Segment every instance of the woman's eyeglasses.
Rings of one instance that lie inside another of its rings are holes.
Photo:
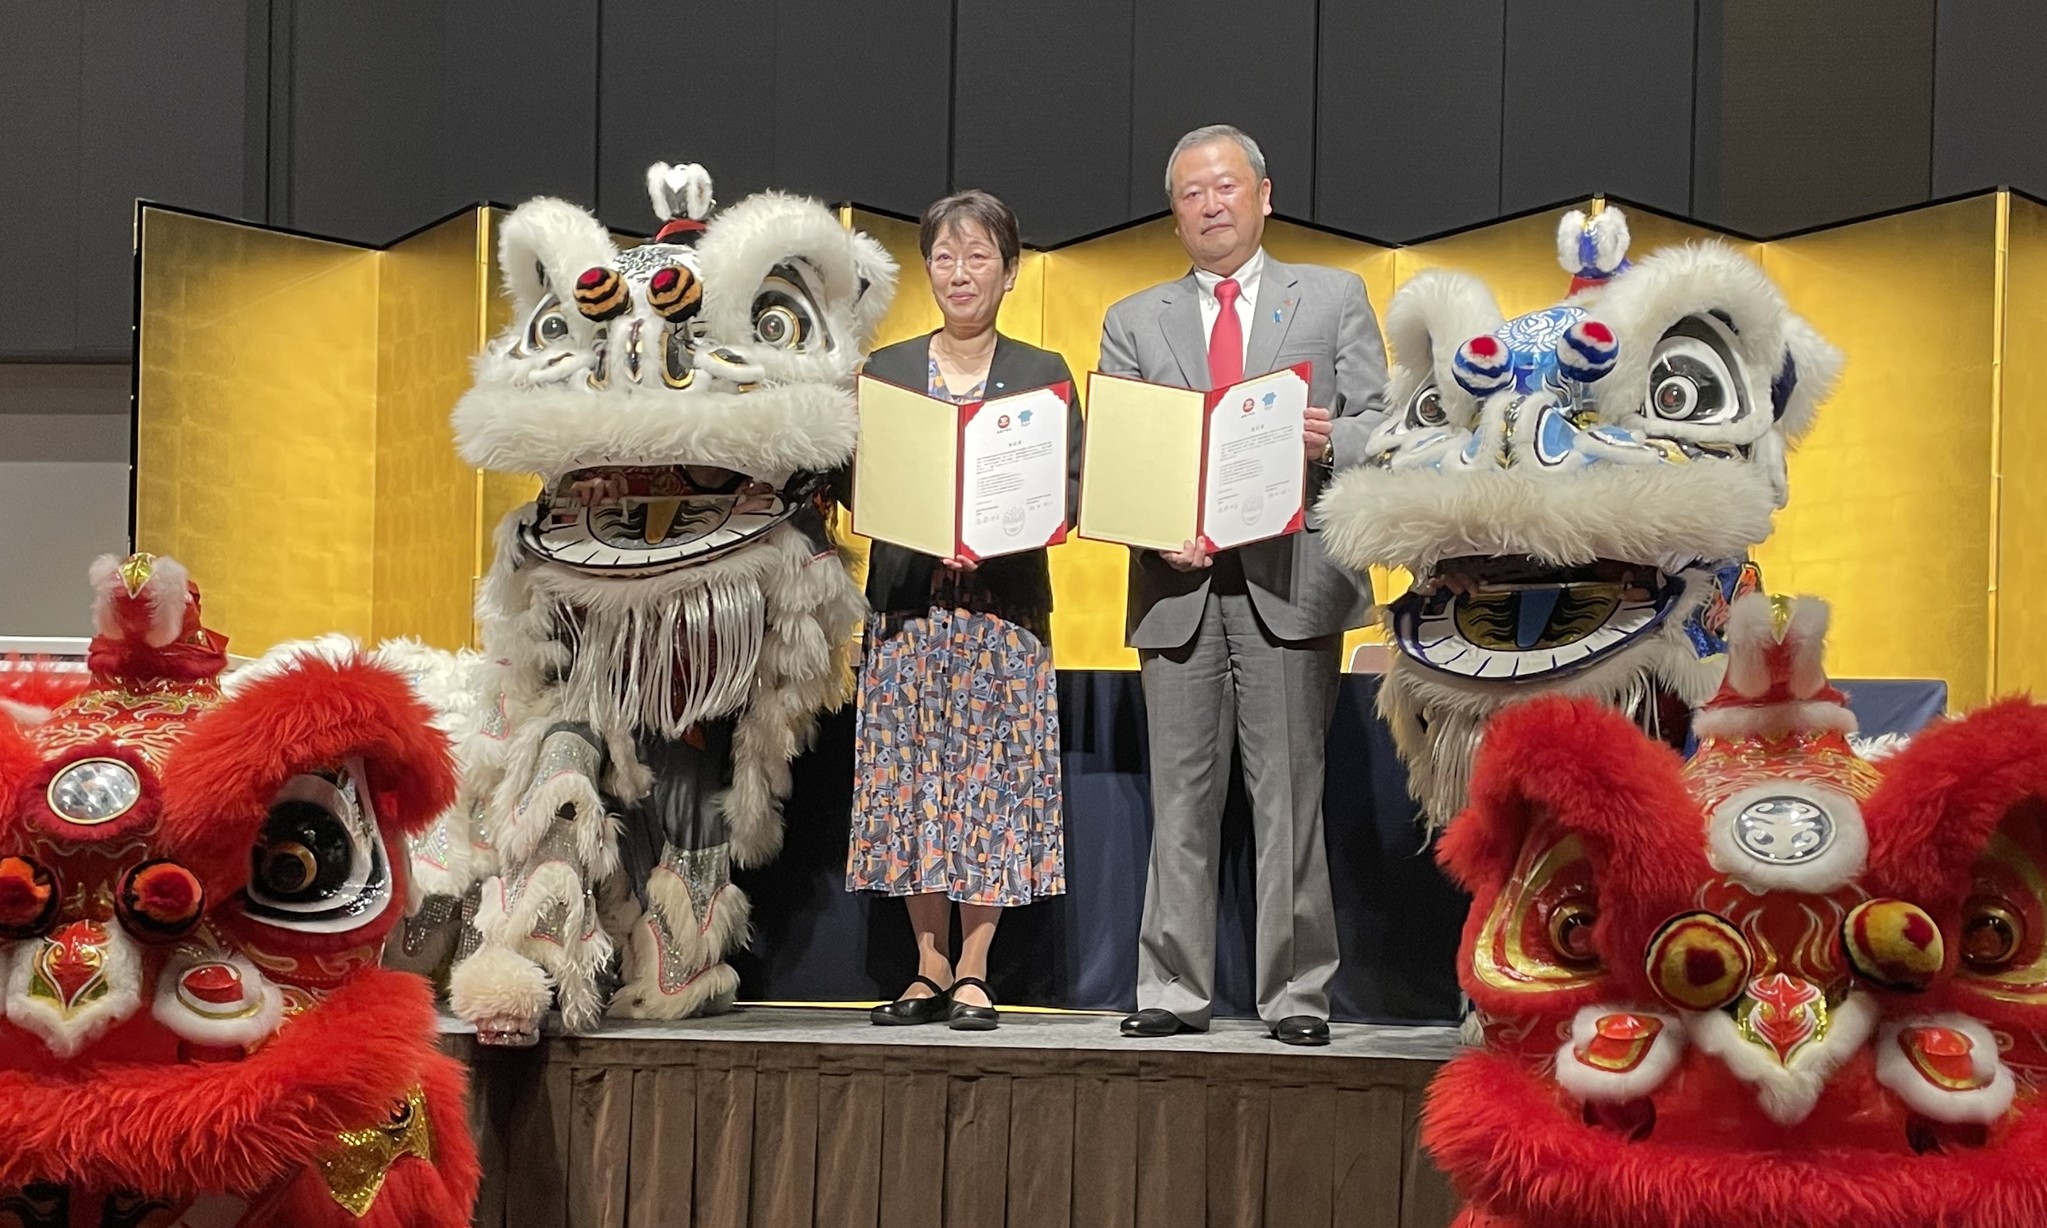
[[[977,252],[969,255],[962,261],[950,253],[943,253],[930,257],[927,262],[931,268],[941,273],[949,273],[962,265],[972,274],[978,275],[986,272],[997,265],[998,260],[996,256],[986,253]]]

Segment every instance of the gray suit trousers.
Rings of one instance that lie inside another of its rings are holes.
[[[1197,634],[1179,649],[1141,652],[1141,677],[1149,724],[1153,827],[1138,962],[1137,1006],[1169,1010],[1194,1027],[1209,1024],[1213,992],[1221,823],[1234,747],[1240,749],[1253,816],[1256,853],[1256,988],[1259,1016],[1269,1025],[1296,1014],[1328,1018],[1328,988],[1339,958],[1324,839],[1323,798],[1326,736],[1337,696],[1340,635],[1290,642],[1274,639],[1259,620],[1232,559],[1218,559]]]

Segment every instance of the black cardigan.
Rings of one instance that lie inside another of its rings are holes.
[[[985,390],[990,399],[1066,382],[1069,386],[1068,407],[1069,464],[1068,493],[1069,518],[1077,516],[1082,448],[1082,421],[1077,387],[1063,356],[998,334]],[[866,595],[872,608],[881,614],[919,612],[928,608],[933,572],[941,566],[939,560],[904,547],[878,541],[873,543],[866,580]],[[1038,549],[996,557],[981,563],[975,576],[1003,608],[1049,612],[1052,601],[1046,550]],[[869,376],[921,391],[929,387],[930,333],[874,351],[864,367]],[[833,493],[849,509],[853,498],[851,468],[833,474]]]

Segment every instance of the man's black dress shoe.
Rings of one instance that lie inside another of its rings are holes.
[[[1189,1025],[1171,1011],[1159,1008],[1147,1008],[1125,1017],[1121,1024],[1122,1036],[1134,1038],[1163,1038],[1186,1032],[1197,1032],[1202,1030]]]
[[[926,1024],[943,1021],[947,1018],[951,1004],[948,992],[926,976],[918,975],[913,980],[913,984],[922,984],[933,991],[930,997],[902,999],[873,1008],[869,1015],[873,1024],[883,1026],[905,1026]]]
[[[1283,1018],[1273,1026],[1272,1033],[1277,1040],[1290,1045],[1311,1046],[1328,1045],[1330,1038],[1330,1031],[1326,1020],[1313,1016],[1302,1015]]]
[[[950,1007],[948,1025],[950,1029],[964,1031],[983,1031],[997,1028],[999,1020],[998,1012],[993,1006],[992,990],[979,978],[963,977],[955,980],[952,993],[956,994],[962,986],[971,986],[977,988],[989,998],[990,1006],[980,1006],[953,1000]]]

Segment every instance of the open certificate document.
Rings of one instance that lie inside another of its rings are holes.
[[[1068,383],[983,401],[957,404],[863,375],[858,382],[859,431],[853,483],[853,527],[856,533],[941,558],[962,557],[976,561],[1060,543],[1068,529]]]
[[[1210,552],[1295,532],[1303,528],[1306,473],[1303,436],[1311,367],[1303,363],[1206,393],[1095,373],[1090,375],[1079,536],[1171,552],[1198,539]]]

